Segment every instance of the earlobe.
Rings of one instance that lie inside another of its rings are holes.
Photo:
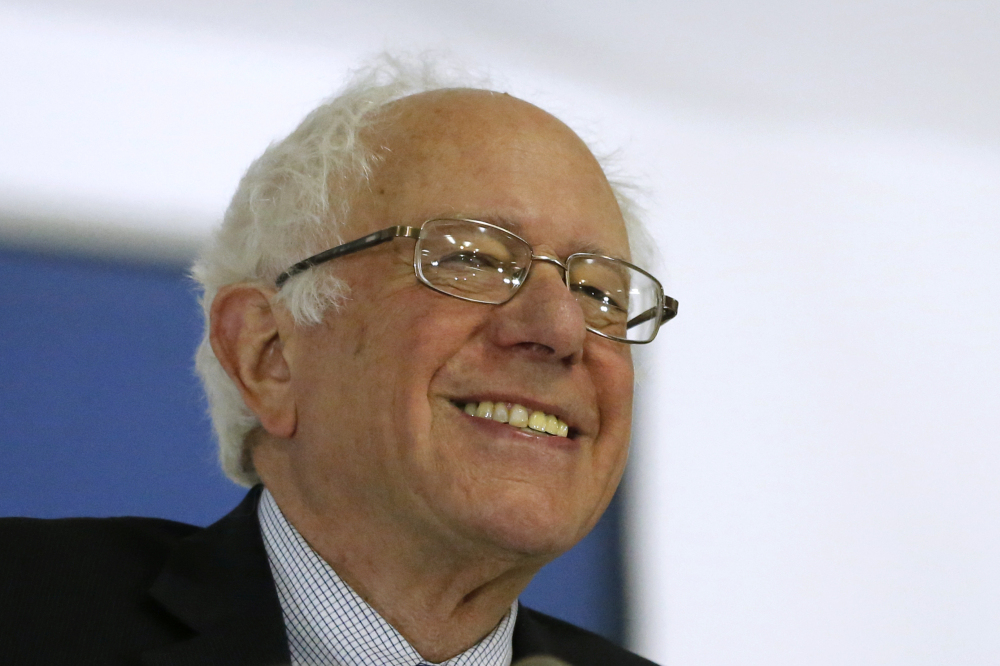
[[[247,406],[256,414],[265,430],[275,436],[287,439],[294,434],[296,427],[296,412],[289,365],[279,320],[282,319],[271,300],[272,293],[256,285],[236,284],[223,287],[215,297],[210,312],[211,329],[210,340],[214,352],[220,363],[239,390]]]

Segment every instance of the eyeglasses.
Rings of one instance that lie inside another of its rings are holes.
[[[580,304],[587,330],[606,338],[627,343],[648,343],[654,339],[661,324],[677,316],[677,300],[664,295],[661,284],[648,272],[626,261],[593,253],[577,253],[569,256],[564,263],[555,258],[535,254],[527,241],[501,227],[477,219],[429,219],[419,227],[401,226],[390,227],[320,253],[298,262],[279,275],[275,282],[279,289],[292,277],[322,263],[401,237],[416,239],[413,267],[419,281],[437,292],[471,302],[490,304],[502,304],[512,299],[526,281],[533,262],[538,261],[550,263],[561,269],[565,283]]]

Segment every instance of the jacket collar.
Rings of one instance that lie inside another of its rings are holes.
[[[142,658],[148,666],[183,664],[193,666],[237,663],[252,666],[271,666],[290,663],[281,609],[272,578],[256,514],[262,486],[255,486],[232,512],[214,524],[180,541],[150,589],[150,593],[163,609],[194,632],[194,636],[184,641],[146,652]]]
[[[195,632],[192,638],[143,653],[143,663],[147,666],[215,666],[232,663],[250,666],[275,666],[290,663],[283,617],[259,527],[257,508],[263,486],[257,485],[232,512],[207,528],[181,540],[150,589],[151,596],[170,616]],[[513,659],[517,660],[533,654],[549,654],[552,647],[532,611],[521,605],[515,625],[513,639]]]
[[[553,646],[547,638],[546,632],[535,617],[535,612],[521,604],[519,608],[513,634],[513,661],[536,655],[546,655],[553,654]]]

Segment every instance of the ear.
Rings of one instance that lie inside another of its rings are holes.
[[[295,433],[297,419],[289,365],[286,360],[282,331],[289,335],[292,331],[281,325],[291,320],[282,316],[285,312],[276,312],[271,300],[274,291],[251,284],[234,284],[222,288],[215,297],[210,310],[210,340],[213,351],[223,368],[239,390],[246,405],[256,414],[265,430],[275,436],[288,439]]]

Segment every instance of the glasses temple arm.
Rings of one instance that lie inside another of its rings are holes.
[[[275,281],[275,286],[280,289],[287,280],[315,266],[329,261],[338,257],[354,253],[391,240],[397,237],[419,238],[420,228],[406,226],[395,226],[378,231],[356,240],[340,245],[307,258],[295,264],[279,275]]]
[[[674,299],[670,297],[664,296],[664,303],[661,316],[660,323],[665,323],[676,316],[678,308],[678,302]],[[654,318],[658,314],[655,307],[642,312],[627,322],[625,327],[628,329]]]

